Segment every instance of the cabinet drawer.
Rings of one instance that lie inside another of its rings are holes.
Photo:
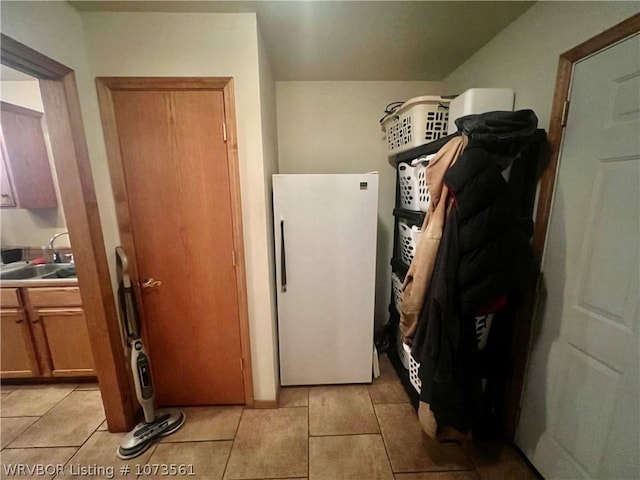
[[[35,287],[26,289],[32,307],[46,307],[69,306],[81,306],[82,302],[80,294],[79,287]]]
[[[0,305],[4,308],[16,308],[21,306],[20,299],[17,288],[0,288]]]

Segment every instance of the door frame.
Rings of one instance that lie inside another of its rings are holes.
[[[243,231],[236,124],[234,82],[232,77],[96,77],[96,84],[114,196],[116,212],[122,245],[130,259],[131,278],[135,286],[139,285],[139,274],[137,270],[136,253],[124,171],[124,167],[117,128],[112,93],[119,90],[211,90],[223,92],[224,101],[224,119],[226,139],[226,148],[231,196],[231,210],[236,269],[236,288],[238,295],[238,304],[243,378],[246,407],[254,406],[254,399],[250,342]],[[142,306],[139,288],[135,292],[139,305]],[[144,318],[144,309],[140,308],[140,314]]]
[[[559,59],[548,134],[548,141],[550,150],[548,162],[541,178],[532,245],[534,257],[541,268],[548,233],[548,229],[567,116],[570,105],[568,100],[569,96],[573,69],[577,62],[629,37],[640,32],[640,13],[621,22],[560,55]],[[507,389],[507,397],[505,403],[505,436],[513,441],[519,420],[531,339],[531,332],[536,306],[537,289],[528,294],[514,331],[513,347],[513,376]]]
[[[86,315],[88,331],[108,427],[110,432],[124,432],[133,428],[139,408],[136,403],[124,351],[119,325],[116,303],[111,281],[88,151],[74,70],[5,35],[0,33],[0,63],[38,79],[46,117],[57,119],[47,123],[55,167],[58,173],[58,183],[76,264],[79,287]]]

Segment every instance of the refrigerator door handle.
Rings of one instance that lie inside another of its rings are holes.
[[[281,270],[281,291],[286,293],[287,289],[286,261],[285,235],[284,234],[284,219],[281,218],[280,223],[281,243],[280,241],[281,253],[281,266],[280,264]]]

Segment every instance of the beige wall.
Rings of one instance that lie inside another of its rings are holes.
[[[235,78],[240,167],[255,396],[259,401],[275,399],[277,377],[275,308],[269,176],[278,170],[283,173],[380,171],[378,270],[376,316],[377,324],[384,323],[389,299],[389,259],[391,255],[395,175],[387,162],[383,137],[377,122],[386,103],[419,95],[441,93],[440,82],[280,82],[276,83],[277,131],[273,128],[274,109],[273,82],[266,53],[260,41],[254,14],[79,13],[64,2],[2,2],[2,32],[51,57],[75,70],[108,257],[115,285],[113,250],[119,239],[94,82],[94,76],[136,75],[155,76],[183,75],[200,76],[231,76]],[[535,5],[443,81],[447,93],[461,91],[469,87],[506,86],[516,90],[516,107],[536,109],[542,126],[547,127],[558,54],[639,10],[637,3],[602,2],[542,2]]]
[[[0,81],[0,100],[40,112],[44,111],[39,87],[37,79],[31,80],[22,80],[18,81],[8,80],[4,80]]]
[[[75,70],[107,250],[115,286],[113,250],[119,238],[94,81],[96,76],[136,75],[145,76],[233,76],[235,83],[241,185],[251,340],[254,391],[256,400],[275,400],[276,380],[273,346],[274,323],[268,253],[270,248],[267,233],[268,216],[265,204],[265,172],[263,166],[256,18],[254,14],[173,14],[93,13],[79,14],[65,2],[9,2],[2,5],[2,29],[4,33],[70,67]]]
[[[416,96],[441,93],[440,82],[330,82],[276,82],[279,160],[280,173],[358,173],[376,171],[380,173],[379,184],[378,243],[376,285],[376,325],[381,327],[388,319],[388,308],[390,300],[391,267],[389,263],[392,255],[394,223],[392,213],[395,201],[395,171],[388,163],[385,140],[378,121],[388,103],[402,101]]]
[[[444,80],[447,92],[458,92],[470,87],[511,87],[516,93],[516,109],[531,108],[538,114],[540,127],[548,129],[559,55],[586,40],[640,11],[640,2],[538,2],[460,67]],[[516,436],[519,445],[523,445],[523,438],[529,432],[519,431]],[[531,459],[534,452],[525,452]],[[540,417],[545,418],[542,411]]]
[[[268,240],[266,244],[269,270],[270,289],[268,293],[271,306],[271,314],[274,321],[272,325],[273,347],[273,360],[276,382],[279,385],[279,359],[277,325],[277,309],[276,298],[274,245],[272,195],[272,175],[279,172],[278,161],[278,147],[276,109],[276,84],[273,77],[269,55],[265,48],[263,39],[258,28],[258,45],[261,107],[262,139],[263,148],[265,195],[264,201],[267,213],[266,231]]]
[[[554,2],[537,3],[495,37],[468,60],[443,80],[446,93],[459,93],[471,87],[511,87],[516,93],[516,109],[533,108],[539,119],[539,127],[548,128],[559,55],[593,36],[640,11],[640,2],[619,2],[607,1],[585,2]]]
[[[2,2],[1,25],[3,33],[50,57],[74,70],[79,93],[89,153],[105,243],[114,289],[116,285],[114,249],[119,243],[119,239],[113,198],[107,165],[105,161],[104,147],[94,82],[89,71],[80,16],[67,2]],[[56,120],[49,118],[49,122]]]
[[[267,227],[267,212],[264,201],[265,193],[258,57],[257,27],[255,14],[86,13],[82,15],[87,52],[93,76],[234,76],[243,218],[248,297],[255,396],[257,400],[275,400],[276,389],[273,353],[273,337],[274,321],[271,303]]]
[[[45,118],[43,116],[42,123],[43,133],[56,194],[58,207],[54,208],[30,209],[6,208],[0,210],[0,244],[4,247],[14,246],[27,247],[47,246],[49,240],[54,234],[66,231],[66,225],[58,185]],[[43,113],[43,108],[38,81],[0,81],[0,100]],[[69,244],[67,237],[63,237],[55,246],[64,246]]]

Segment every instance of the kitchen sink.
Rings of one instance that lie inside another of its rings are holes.
[[[65,278],[72,278],[76,276],[75,271],[75,265],[70,263],[51,263],[47,264],[35,265],[31,264],[8,270],[0,273],[0,280],[31,280]]]

